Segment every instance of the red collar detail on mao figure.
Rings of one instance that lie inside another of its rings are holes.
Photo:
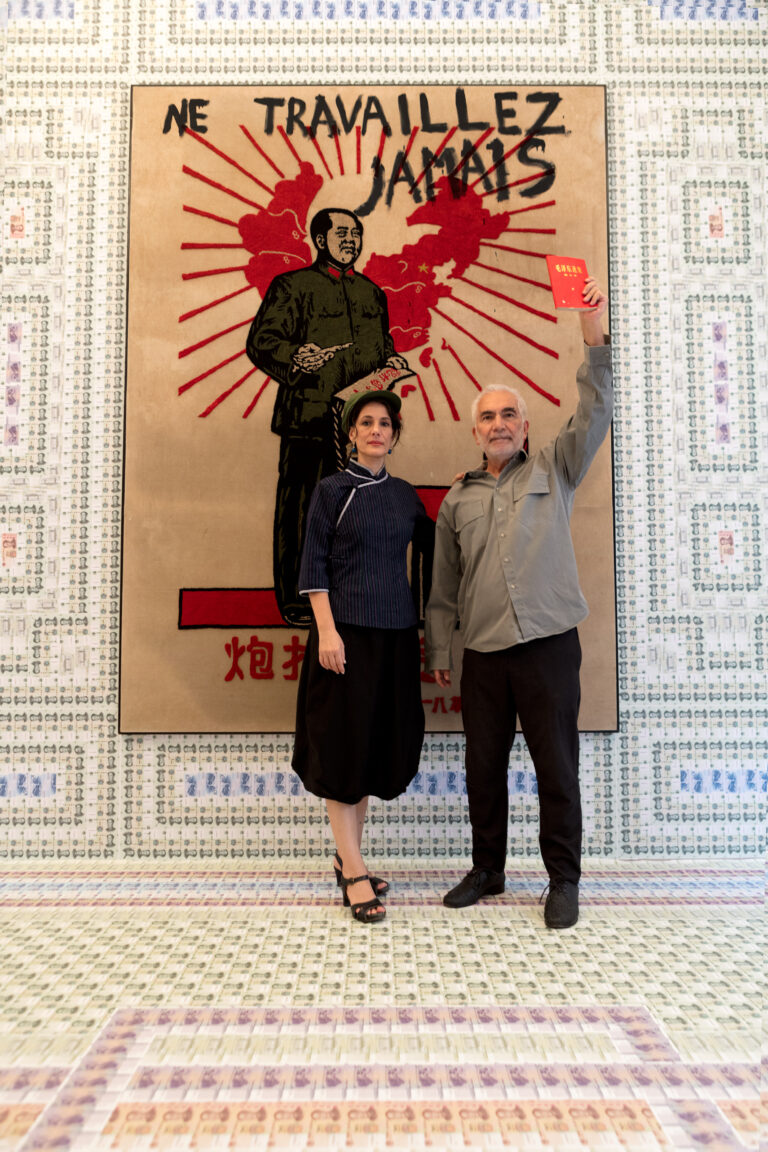
[[[333,278],[338,281],[344,275],[350,278],[354,277],[355,272],[353,267],[343,270],[344,271],[329,263],[325,266],[327,271],[331,276]]]

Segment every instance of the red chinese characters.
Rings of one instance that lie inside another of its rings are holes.
[[[245,680],[247,674],[251,680],[267,680],[275,678],[274,661],[274,644],[269,641],[263,641],[255,634],[250,636],[247,644],[241,642],[239,636],[233,636],[224,646],[230,665],[224,677],[225,681]],[[306,647],[295,633],[288,644],[282,645],[283,652],[287,654],[287,658],[280,666],[283,680],[297,680]]]

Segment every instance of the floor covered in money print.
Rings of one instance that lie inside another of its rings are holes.
[[[509,869],[506,894],[459,913],[443,907],[440,897],[462,874],[455,864],[375,861],[392,883],[386,923],[367,929],[342,908],[329,866],[240,867],[229,861],[207,869],[151,865],[11,868],[0,873],[0,1151],[51,1149],[243,1149],[276,1148],[757,1149],[759,1142],[764,873],[754,862],[620,862],[586,862],[580,923],[573,931],[549,932],[543,927],[540,868],[528,861]]]

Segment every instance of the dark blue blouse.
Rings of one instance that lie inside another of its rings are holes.
[[[353,460],[344,471],[321,480],[313,492],[309,510],[299,580],[301,593],[327,590],[334,619],[339,622],[376,628],[401,628],[416,625],[418,617],[407,575],[407,548],[418,528],[429,521],[424,506],[411,485],[382,471],[376,476]]]

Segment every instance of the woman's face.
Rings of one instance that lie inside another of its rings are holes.
[[[372,401],[362,406],[349,433],[351,443],[356,446],[359,460],[366,458],[380,462],[388,453],[392,446],[394,438],[394,429],[392,416],[389,408],[384,403]]]

